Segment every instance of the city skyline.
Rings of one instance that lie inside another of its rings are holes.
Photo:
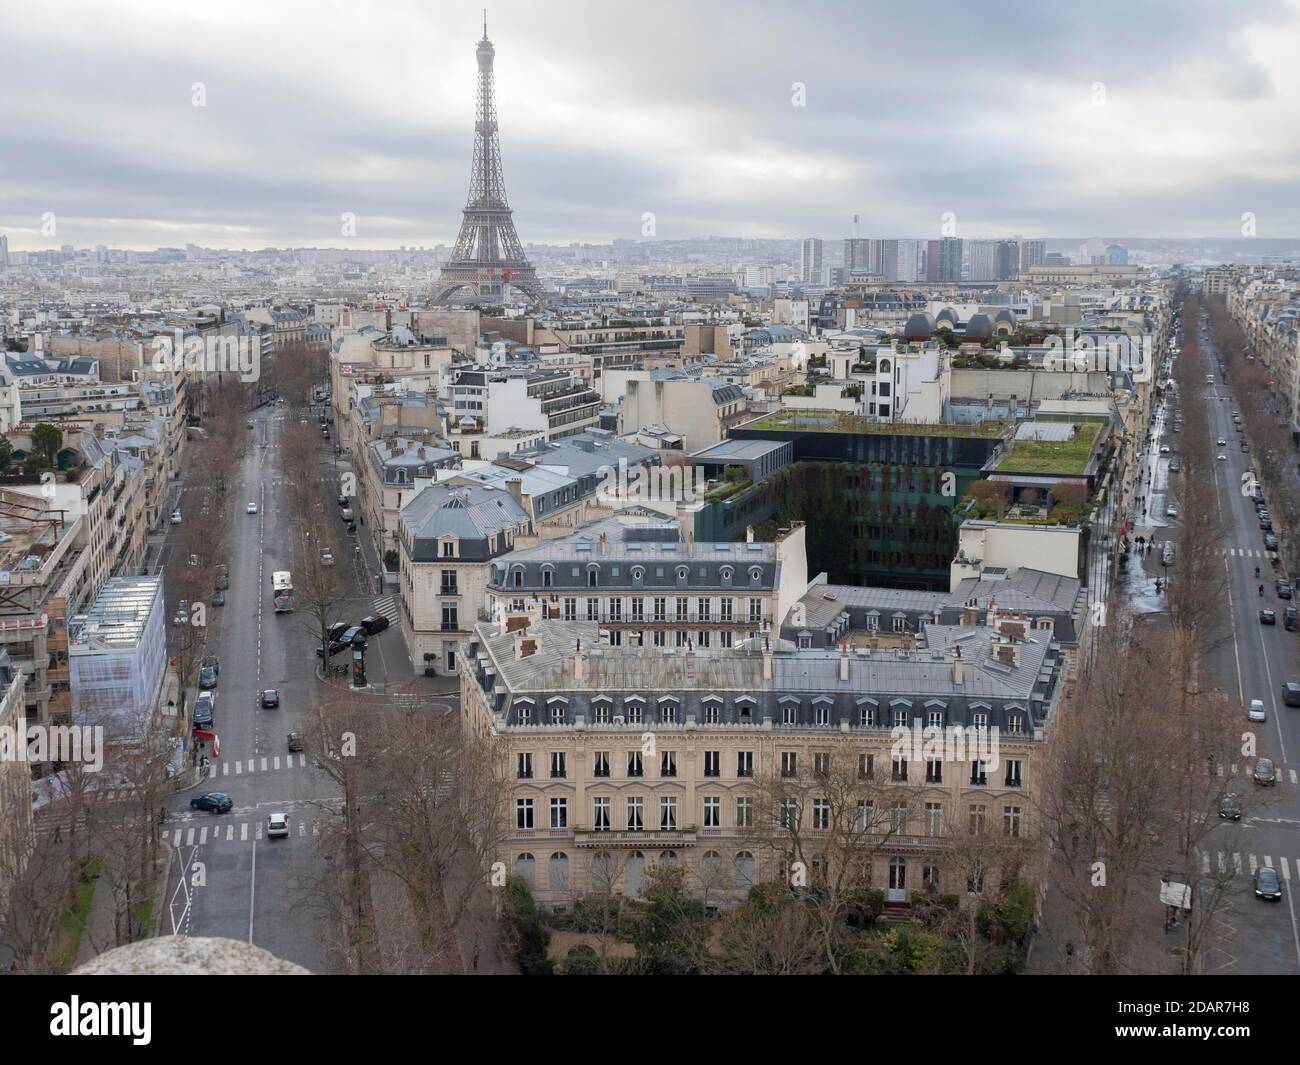
[[[504,2],[489,9],[506,171],[523,243],[603,243],[616,239],[847,237],[855,213],[861,235],[937,238],[947,213],[964,239],[1131,232],[1150,238],[1240,239],[1248,218],[1258,237],[1300,237],[1300,211],[1290,194],[1300,170],[1293,137],[1297,75],[1284,62],[1300,34],[1295,4],[1263,4],[1244,12],[1193,3],[1124,9],[1122,39],[1098,13],[968,12],[953,4],[921,15],[817,3],[796,23],[781,22],[781,49],[769,47],[776,12],[725,5],[690,11],[697,32],[683,37],[670,14],[629,31],[624,9],[573,3],[560,15]],[[389,2],[367,18],[314,19],[309,6],[243,7],[239,16],[136,6],[126,13],[69,2],[10,15],[11,83],[42,85],[25,104],[26,122],[0,133],[0,152],[22,162],[0,176],[0,228],[14,251],[101,244],[128,250],[195,243],[221,249],[298,246],[380,249],[452,243],[461,215],[473,132],[473,43],[482,32],[479,7],[430,14],[416,5]],[[1043,63],[1003,61],[1018,36],[1032,41]],[[671,44],[677,76],[665,82],[656,58]],[[51,81],[49,41],[58,39],[57,80]],[[828,25],[863,28],[827,38]],[[746,62],[719,62],[728,46]],[[201,60],[187,43],[204,39]]]

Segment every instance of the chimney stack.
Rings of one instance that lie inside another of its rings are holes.
[[[575,685],[585,684],[587,673],[587,655],[582,648],[581,639],[578,639],[575,652],[573,668],[574,680]]]
[[[527,508],[524,503],[522,487],[522,478],[518,477],[507,478],[506,485],[507,489],[516,502],[527,512]]]
[[[986,624],[990,627],[996,629],[997,616],[996,603],[996,596],[991,596],[989,602],[986,615]]]
[[[754,543],[754,528],[752,524],[746,526],[746,543]]]
[[[964,682],[964,666],[961,654],[961,648],[957,646],[953,666],[953,681],[954,685],[961,686]]]
[[[765,636],[762,655],[763,659],[763,679],[770,682],[773,678],[772,655],[769,638]]]
[[[841,641],[839,667],[839,677],[841,681],[847,682],[849,679],[849,674],[850,660],[848,654],[848,641],[845,639]]]

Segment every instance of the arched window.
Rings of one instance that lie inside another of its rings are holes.
[[[548,877],[548,887],[553,890],[567,890],[569,883],[569,858],[564,852],[556,852],[551,855],[549,864]]]
[[[663,850],[659,856],[659,864],[664,865],[676,865],[678,861],[677,853],[673,850]]]
[[[542,568],[541,577],[542,575],[542,584],[544,588],[551,588],[554,584],[554,567],[547,565]]]
[[[593,890],[597,892],[612,893],[614,886],[614,865],[611,853],[604,851],[600,851],[593,855],[591,869],[591,881]]]
[[[689,571],[687,566],[679,566],[676,571],[676,581],[679,586],[685,586],[688,582]]]
[[[706,890],[714,890],[725,886],[722,881],[722,874],[721,855],[715,851],[706,851],[702,857],[700,865],[700,877],[702,885]]]
[[[760,567],[754,566],[750,571],[751,584],[755,586],[760,584],[762,577],[762,571]]]
[[[628,860],[626,870],[626,893],[630,896],[639,896],[642,892],[645,870],[645,858],[642,851],[633,851]]]
[[[531,853],[522,853],[515,860],[515,872],[527,882],[530,888],[535,890],[536,884],[535,859]]]
[[[735,886],[739,889],[747,889],[753,886],[755,875],[755,863],[753,853],[746,851],[736,853],[735,860]]]
[[[587,587],[598,587],[599,579],[599,566],[593,563],[588,565],[587,574]]]

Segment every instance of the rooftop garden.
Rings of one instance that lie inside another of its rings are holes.
[[[1080,475],[1085,472],[1102,426],[1095,423],[1074,423],[1074,438],[1065,441],[1049,440],[1013,440],[994,468],[1000,473],[1050,474],[1067,474]]]
[[[996,421],[968,424],[901,422],[876,422],[866,417],[838,412],[810,411],[781,411],[773,412],[755,421],[743,424],[741,428],[759,430],[850,433],[877,435],[935,436],[968,438],[997,438],[1005,429],[1005,423]]]

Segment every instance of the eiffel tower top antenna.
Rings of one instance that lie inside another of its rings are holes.
[[[487,26],[486,9],[483,9],[484,31],[483,35],[485,40],[487,37]]]

